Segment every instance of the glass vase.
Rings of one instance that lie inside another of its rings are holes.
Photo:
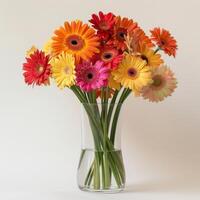
[[[125,186],[125,172],[121,149],[121,127],[122,123],[121,116],[120,112],[123,104],[100,103],[96,103],[92,104],[88,103],[89,104],[82,104],[81,108],[82,112],[82,143],[80,159],[78,167],[77,178],[78,185],[81,190],[87,191],[98,192],[113,193],[118,192],[123,190]]]

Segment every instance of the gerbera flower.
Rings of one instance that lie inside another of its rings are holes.
[[[84,24],[80,21],[78,20],[76,21],[72,21],[70,25],[69,21],[64,23],[64,27],[60,27],[59,29],[55,31],[55,36],[51,39],[53,40],[52,45],[52,47],[53,53],[57,55],[63,51],[74,55],[76,59],[76,63],[79,63],[80,59],[87,60],[93,56],[94,54],[99,52],[98,46],[99,46],[98,38],[95,34],[95,30],[91,28],[86,24]]]
[[[100,46],[106,45],[105,44],[109,43],[110,39],[111,40],[113,33],[109,31],[98,31],[97,34],[98,38],[99,36]]]
[[[120,83],[126,88],[128,88],[134,91],[135,92],[139,91],[143,87],[151,83],[152,82],[151,75],[150,67],[146,66],[146,62],[141,59],[141,58],[131,55],[127,54],[120,64],[116,70],[112,72],[113,77],[114,75],[114,80],[115,80]]]
[[[99,16],[95,14],[92,14],[92,19],[89,20],[89,22],[91,22],[93,27],[97,30],[100,31],[108,31],[112,29],[114,25],[115,21],[115,16],[114,14],[110,12],[106,14],[104,14],[104,13],[100,11],[99,14]]]
[[[55,80],[57,84],[58,87],[62,89],[65,87],[69,87],[73,85],[75,81],[75,61],[74,57],[70,54],[65,53],[67,52],[63,52],[56,57],[52,58],[51,62],[52,70],[52,76]]]
[[[167,66],[163,65],[159,66],[161,67],[155,68],[153,69],[152,76],[153,82],[149,85],[148,86],[143,88],[142,93],[142,97],[143,95],[144,99],[149,99],[149,101],[156,102],[162,101],[165,97],[170,96],[175,89],[177,84],[176,78],[175,78],[173,73]]]
[[[30,57],[31,54],[35,54],[33,53],[38,50],[34,45],[30,48],[30,49],[26,51],[26,56],[29,57]]]
[[[119,16],[115,18],[114,35],[113,42],[115,46],[119,49],[124,50],[126,49],[125,38],[126,37],[128,32],[132,32],[136,27],[137,29],[137,23],[135,22],[131,19],[126,18],[122,18]]]
[[[142,60],[146,61],[146,63],[147,65],[152,67],[156,67],[161,66],[159,65],[163,63],[163,61],[161,58],[161,55],[157,53],[155,53],[152,49],[148,48],[145,44],[142,45],[141,43],[139,46],[139,55]]]
[[[126,42],[125,42],[128,48],[129,52],[134,53],[138,51],[139,50],[139,46],[140,44],[145,45],[150,48],[154,46],[151,40],[140,27],[138,27],[133,30],[134,31],[128,32],[128,33],[126,37],[125,38]]]
[[[49,83],[50,71],[51,65],[50,67],[49,60],[49,56],[46,56],[44,52],[37,50],[32,53],[31,53],[29,57],[26,57],[26,63],[23,64],[23,69],[25,72],[23,73],[25,80],[25,82],[29,85],[35,85],[33,84],[40,85],[45,84],[45,85]]]
[[[44,51],[46,55],[51,55],[52,53],[52,40],[50,39],[44,44],[43,48],[43,52]]]
[[[113,69],[117,67],[122,60],[123,59],[123,55],[119,53],[119,51],[115,48],[112,46],[104,46],[100,49],[100,53],[95,55],[95,57],[93,59],[102,61],[103,62],[105,66],[110,67],[108,68]]]
[[[170,56],[173,55],[175,58],[177,48],[177,44],[176,41],[167,30],[158,28],[154,28],[154,29],[150,31],[152,35],[152,40],[154,40],[156,42],[160,49],[161,49],[167,54]]]
[[[104,66],[103,62],[99,61],[98,61],[94,64],[88,62],[84,62],[76,67],[76,81],[78,86],[83,90],[87,92],[97,89],[99,89],[102,87],[106,86],[108,81],[109,70],[108,67]]]

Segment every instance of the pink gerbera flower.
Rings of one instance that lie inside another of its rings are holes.
[[[104,63],[100,61],[98,61],[94,64],[88,62],[84,62],[76,67],[76,82],[79,87],[83,90],[87,92],[89,92],[93,90],[98,89],[107,85],[108,81],[109,72],[109,68],[105,66],[104,67]]]

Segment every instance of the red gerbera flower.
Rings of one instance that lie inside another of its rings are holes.
[[[122,60],[124,55],[120,54],[119,50],[118,50],[112,46],[104,45],[106,46],[104,46],[100,49],[100,53],[95,55],[92,60],[94,61],[92,62],[97,62],[95,61],[99,60],[103,62],[105,66],[109,67],[109,69],[113,69],[117,68],[117,67]]]
[[[175,58],[177,48],[177,44],[176,41],[173,36],[172,37],[168,30],[158,28],[154,28],[154,29],[150,31],[152,35],[152,40],[156,42],[160,49],[161,49],[167,54],[170,56],[173,55]]]
[[[113,29],[115,21],[115,15],[113,13],[109,13],[105,14],[103,12],[99,12],[99,16],[95,14],[92,15],[92,19],[88,21],[91,22],[93,27],[97,30],[97,34],[100,39],[101,44],[103,45],[107,43],[111,38],[113,34]]]
[[[25,72],[23,73],[25,80],[25,82],[29,85],[34,84],[38,85],[45,84],[45,85],[49,83],[49,77],[51,73],[50,71],[49,56],[46,56],[44,52],[38,50],[29,56],[31,57],[26,57],[26,63],[23,64],[23,69]]]
[[[104,14],[104,13],[100,11],[99,14],[99,16],[95,14],[92,14],[92,19],[89,20],[89,22],[91,22],[93,27],[99,31],[108,31],[112,29],[114,25],[115,21],[115,16],[114,14],[110,12],[111,13]]]

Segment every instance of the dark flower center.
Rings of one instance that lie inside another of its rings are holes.
[[[145,55],[141,55],[141,59],[145,61],[146,61],[147,65],[148,63],[148,59]]]
[[[137,71],[133,68],[129,68],[128,71],[128,75],[131,77],[135,77],[137,73]]]
[[[121,38],[124,38],[124,34],[125,36],[124,32],[120,32],[119,35]]]
[[[105,53],[103,57],[106,59],[108,59],[112,58],[112,54],[110,53]]]
[[[125,39],[126,33],[127,35],[127,30],[123,28],[119,28],[117,32],[117,36],[116,36],[119,41],[124,41]]]
[[[93,74],[92,73],[88,73],[87,76],[87,77],[90,81],[93,77]]]
[[[108,63],[112,61],[114,57],[118,55],[118,51],[115,49],[104,49],[102,53],[101,52],[101,56],[100,56],[102,61],[106,63]]]
[[[161,40],[161,44],[162,46],[166,44],[167,43],[163,40]]]
[[[71,44],[73,45],[77,45],[78,44],[77,40],[71,40]]]
[[[70,35],[70,36],[66,38],[65,44],[69,49],[73,51],[77,51],[81,50],[84,46],[85,42],[84,41],[80,36],[76,35]]]

